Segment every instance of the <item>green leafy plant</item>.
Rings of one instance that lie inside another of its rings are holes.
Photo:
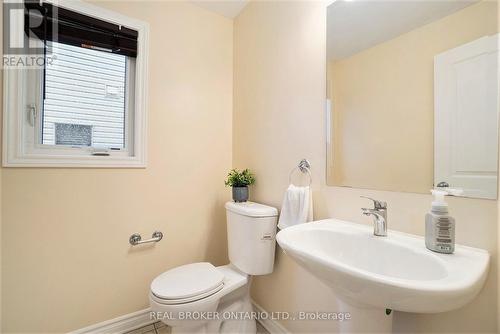
[[[228,174],[227,181],[226,179],[225,184],[226,186],[237,187],[245,187],[251,185],[255,183],[255,178],[253,174],[247,169],[240,171],[236,169],[232,169]]]

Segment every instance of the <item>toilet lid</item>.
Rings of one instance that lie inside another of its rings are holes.
[[[213,295],[219,291],[224,287],[224,284],[221,284],[220,286],[213,290],[199,295],[187,298],[177,299],[167,299],[161,298],[152,293],[151,294],[151,298],[155,301],[160,304],[167,305],[173,305],[184,304],[194,302],[199,300],[204,299]]]
[[[175,300],[183,299],[184,300],[201,295],[206,295],[222,289],[224,275],[211,264],[206,262],[202,262],[185,265],[169,270],[155,278],[151,284],[151,292],[156,296],[162,299]]]

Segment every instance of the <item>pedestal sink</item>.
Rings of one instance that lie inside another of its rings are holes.
[[[486,250],[457,245],[454,255],[435,253],[427,249],[422,237],[389,230],[388,237],[374,236],[372,227],[334,219],[329,219],[295,226],[280,231],[277,235],[277,240],[282,249],[301,266],[333,289],[338,297],[338,311],[351,313],[352,320],[340,323],[340,332],[347,333],[368,330],[372,332],[392,332],[392,310],[421,313],[435,313],[448,311],[462,307],[474,299],[481,289],[485,281],[489,266],[489,254]]]

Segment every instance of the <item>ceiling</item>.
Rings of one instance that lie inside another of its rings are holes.
[[[445,1],[441,0],[425,1],[406,0],[394,1],[383,1],[337,0],[327,8],[327,55],[329,60],[341,59],[347,57],[424,25],[451,14],[478,1],[476,0],[461,0]]]
[[[189,1],[198,6],[229,18],[234,18],[242,11],[244,7],[248,4],[249,0],[228,0],[220,1],[204,0],[199,1]]]

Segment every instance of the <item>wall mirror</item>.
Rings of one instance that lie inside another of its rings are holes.
[[[498,77],[499,33],[496,1],[346,1],[336,0],[327,9],[327,178],[327,185],[419,193],[427,193],[434,187],[445,187],[451,194],[469,197],[497,199],[499,81]]]

